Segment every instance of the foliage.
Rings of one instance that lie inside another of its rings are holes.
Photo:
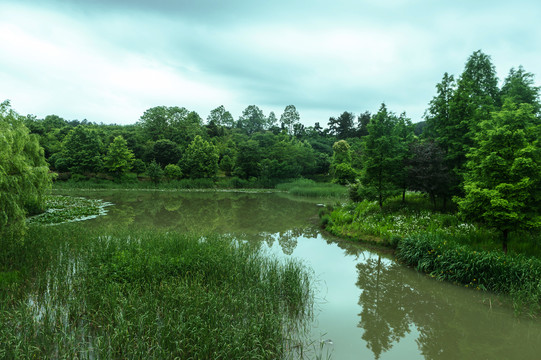
[[[113,173],[116,178],[120,178],[124,174],[131,170],[133,162],[134,156],[133,152],[128,148],[126,140],[121,136],[117,136],[109,146],[106,154],[104,158],[104,167],[111,173]]]
[[[188,175],[191,178],[213,178],[216,174],[218,167],[218,162],[219,156],[217,148],[207,141],[203,140],[201,136],[196,136],[192,143],[188,146],[180,164],[181,164],[184,173]]]
[[[163,167],[169,164],[174,164],[178,163],[182,155],[180,150],[178,144],[170,140],[164,139],[160,139],[154,143],[152,150],[154,160]]]
[[[153,161],[148,165],[147,170],[146,169],[147,174],[151,179],[154,184],[158,184],[161,180],[163,176],[163,171],[161,167],[157,162]]]
[[[436,197],[444,197],[448,195],[447,193],[449,186],[449,178],[448,169],[445,164],[445,152],[433,141],[414,142],[410,146],[411,159],[409,159],[410,166],[408,170],[409,188],[415,191],[421,191],[428,194],[432,200],[435,208],[436,205]]]
[[[25,230],[25,218],[27,214],[36,214],[43,210],[45,193],[51,187],[51,180],[48,174],[48,167],[44,157],[43,149],[39,145],[37,135],[29,135],[29,130],[23,125],[23,117],[11,109],[9,100],[0,104],[0,248],[5,250],[14,243],[21,241]]]
[[[363,153],[365,158],[363,172],[361,176],[361,182],[365,191],[364,198],[378,201],[381,208],[385,199],[396,194],[398,190],[395,177],[402,165],[402,147],[399,141],[397,134],[394,129],[398,119],[394,114],[389,112],[384,104],[382,104],[377,114],[373,116],[368,126],[368,135],[363,138],[365,139]]]
[[[261,109],[255,105],[249,105],[243,112],[239,118],[237,123],[237,127],[243,130],[246,134],[251,135],[256,132],[264,130],[266,126],[266,119]]]
[[[397,259],[420,270],[440,280],[446,280],[464,285],[468,287],[500,293],[509,294],[514,298],[517,311],[521,311],[523,305],[528,306],[531,313],[538,312],[541,308],[541,287],[539,281],[541,274],[541,260],[518,255],[506,256],[499,252],[475,251],[468,247],[441,239],[437,234],[425,233],[419,233],[408,237],[399,243],[396,253]]]
[[[293,195],[311,197],[344,197],[348,189],[340,185],[328,183],[320,183],[307,179],[299,179],[294,181],[276,185],[276,189],[286,191]]]
[[[333,181],[341,185],[345,185],[354,183],[356,181],[358,174],[353,168],[350,164],[344,163],[338,163],[334,168],[334,172]]]
[[[73,173],[80,174],[96,172],[100,171],[102,166],[102,160],[101,156],[102,152],[103,144],[96,131],[88,127],[81,125],[79,125],[69,132],[62,142],[62,157],[66,167]]]
[[[180,167],[177,165],[173,164],[169,164],[165,166],[164,171],[165,176],[166,176],[171,180],[179,180],[182,178],[183,174]]]
[[[299,113],[294,105],[287,105],[284,110],[280,118],[281,127],[287,130],[288,134],[293,134],[293,129],[296,124],[299,124],[300,117]]]
[[[537,229],[541,227],[541,147],[538,136],[541,132],[541,126],[533,111],[533,107],[527,103],[517,106],[508,100],[501,111],[493,114],[492,121],[485,121],[480,125],[481,130],[475,138],[478,145],[470,150],[465,185],[465,197],[458,200],[459,210],[464,217],[474,221],[479,221],[502,232],[503,236],[503,250],[507,252],[507,236],[510,231],[521,229]]]
[[[208,123],[214,122],[218,126],[225,126],[231,128],[235,126],[235,122],[230,112],[226,110],[224,106],[220,104],[220,106],[212,110],[207,118]]]
[[[281,262],[265,257],[247,244],[234,242],[229,238],[212,235],[203,237],[152,231],[106,231],[99,229],[86,232],[69,225],[60,227],[32,227],[26,261],[36,265],[30,284],[16,293],[0,291],[0,354],[6,358],[54,358],[60,353],[73,359],[83,354],[98,358],[146,358],[150,359],[181,358],[274,359],[289,357],[286,346],[299,338],[295,334],[311,316],[313,303],[308,272],[296,261]],[[41,283],[49,283],[48,289],[40,287]]]

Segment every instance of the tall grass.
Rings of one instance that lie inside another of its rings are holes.
[[[516,311],[520,312],[526,309],[532,314],[538,313],[541,309],[541,259],[529,257],[522,255],[505,255],[499,251],[475,251],[468,246],[448,241],[437,233],[412,234],[399,243],[396,253],[397,259],[408,265],[414,266],[419,270],[427,273],[436,278],[462,284],[468,287],[511,295]]]
[[[142,231],[118,231],[106,234],[101,230],[82,232],[74,223],[57,227],[32,226],[24,246],[9,271],[19,273],[17,280],[0,282],[0,358],[99,358],[162,359],[166,358],[199,359],[270,359],[287,358],[292,344],[301,341],[304,323],[312,316],[312,296],[310,288],[310,276],[302,265],[293,261],[283,263],[265,256],[248,244],[237,242],[230,238],[216,235],[201,236]],[[10,291],[16,287],[18,292]]]
[[[293,195],[311,197],[343,197],[347,196],[348,191],[346,187],[341,185],[330,183],[318,183],[312,180],[306,179],[299,179],[291,182],[276,185],[276,189],[288,192]]]

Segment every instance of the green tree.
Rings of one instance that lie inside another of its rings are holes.
[[[354,114],[351,112],[346,112],[346,111],[336,118],[333,117],[329,118],[328,127],[329,133],[335,136],[339,139],[344,139],[355,136],[354,126],[355,118]]]
[[[291,135],[292,133],[293,135],[293,129],[295,125],[299,123],[300,119],[300,117],[299,113],[294,105],[287,105],[284,110],[280,118],[280,121],[282,128],[286,129],[287,133]]]
[[[537,229],[541,227],[541,143],[541,125],[535,115],[533,106],[529,104],[517,105],[508,100],[501,111],[494,113],[491,120],[483,121],[480,126],[481,130],[475,138],[477,146],[470,150],[464,186],[466,196],[457,199],[460,213],[469,220],[478,221],[501,231],[503,252],[507,252],[508,232],[526,229]]]
[[[27,215],[38,213],[44,209],[44,195],[51,185],[51,181],[48,173],[49,169],[44,157],[44,152],[39,143],[37,135],[29,134],[29,130],[23,124],[24,118],[11,109],[9,101],[4,101],[0,106],[0,249],[5,250],[15,242],[21,241],[25,230],[25,219]]]
[[[63,141],[62,146],[63,148],[61,156],[70,172],[80,174],[96,172],[100,170],[102,165],[101,161],[102,143],[96,131],[84,125],[79,125],[69,132]]]
[[[208,123],[214,122],[218,126],[225,126],[229,128],[234,127],[235,123],[234,119],[230,112],[226,110],[224,106],[220,104],[220,106],[212,110],[207,118]]]
[[[174,180],[178,180],[182,178],[182,173],[181,168],[177,165],[173,164],[169,164],[165,166],[164,171],[165,175],[170,179]]]
[[[154,160],[148,165],[148,166],[146,170],[147,174],[151,179],[151,180],[154,184],[158,184],[161,180],[163,176],[163,171],[160,165]]]
[[[166,139],[162,139],[155,142],[152,148],[152,151],[154,160],[163,167],[169,164],[176,164],[181,158],[182,154],[178,144],[170,140]]]
[[[541,104],[539,100],[539,95],[540,87],[534,86],[534,74],[527,72],[520,65],[518,69],[512,68],[504,81],[500,94],[502,103],[504,103],[506,99],[510,99],[513,103],[520,104],[524,103],[531,104],[534,108],[534,113],[538,115],[541,108]]]
[[[447,162],[449,167],[455,173],[453,188],[455,193],[460,193],[460,184],[463,179],[463,172],[465,171],[466,155],[474,144],[474,138],[479,129],[479,124],[484,120],[490,118],[490,113],[499,107],[499,91],[495,68],[491,61],[490,57],[479,50],[473,53],[466,63],[465,68],[457,82],[457,87],[451,98],[449,110],[450,123],[444,129],[444,141],[437,139],[440,144],[447,145]]]
[[[127,172],[131,170],[133,163],[134,159],[134,155],[132,151],[128,148],[126,140],[121,136],[117,136],[109,146],[106,154],[104,158],[104,165],[105,169],[114,175],[118,179]]]
[[[259,141],[251,139],[239,142],[237,146],[237,154],[235,162],[236,166],[233,174],[242,178],[247,179],[251,177],[257,177],[259,174],[260,166],[260,162],[262,159],[262,150]]]
[[[398,193],[395,177],[402,164],[402,159],[400,155],[399,139],[394,130],[397,118],[394,114],[389,112],[384,104],[382,104],[377,114],[373,116],[367,127],[369,133],[364,138],[364,149],[363,147],[364,160],[360,191],[362,192],[361,197],[371,199],[377,200],[381,208],[385,199]]]
[[[246,134],[251,135],[259,131],[264,131],[266,124],[266,119],[261,109],[255,105],[250,105],[244,110],[237,123],[237,127],[243,130]]]
[[[200,136],[196,136],[192,143],[188,147],[182,159],[182,164],[183,172],[191,178],[207,178],[215,176],[218,168],[218,164],[219,154],[216,146],[206,141]]]

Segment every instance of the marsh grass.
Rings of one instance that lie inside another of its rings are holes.
[[[307,179],[300,179],[290,182],[276,185],[276,189],[288,192],[293,195],[311,197],[318,197],[322,198],[331,197],[346,197],[348,192],[347,187],[341,185],[330,183],[320,183]]]
[[[106,234],[99,229],[82,232],[76,223],[53,227],[31,226],[23,247],[9,270],[18,272],[16,285],[0,282],[0,358],[105,358],[156,359],[173,358],[214,359],[273,359],[290,357],[291,344],[301,343],[305,325],[312,316],[313,296],[310,289],[310,276],[302,264],[292,261],[281,262],[263,255],[257,249],[228,237],[213,235],[203,236],[161,232],[112,230]],[[16,286],[18,291],[10,291]]]

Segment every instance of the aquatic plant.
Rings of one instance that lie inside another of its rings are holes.
[[[313,298],[310,287],[310,275],[300,263],[293,261],[282,262],[269,258],[250,246],[229,237],[213,235],[203,236],[155,231],[111,230],[106,234],[102,228],[82,232],[79,224],[66,224],[58,227],[31,226],[25,246],[13,267],[22,270],[17,276],[17,291],[8,291],[7,280],[0,283],[0,358],[143,358],[147,359],[182,358],[278,359],[288,357],[288,344],[302,342],[303,322],[311,318]]]

